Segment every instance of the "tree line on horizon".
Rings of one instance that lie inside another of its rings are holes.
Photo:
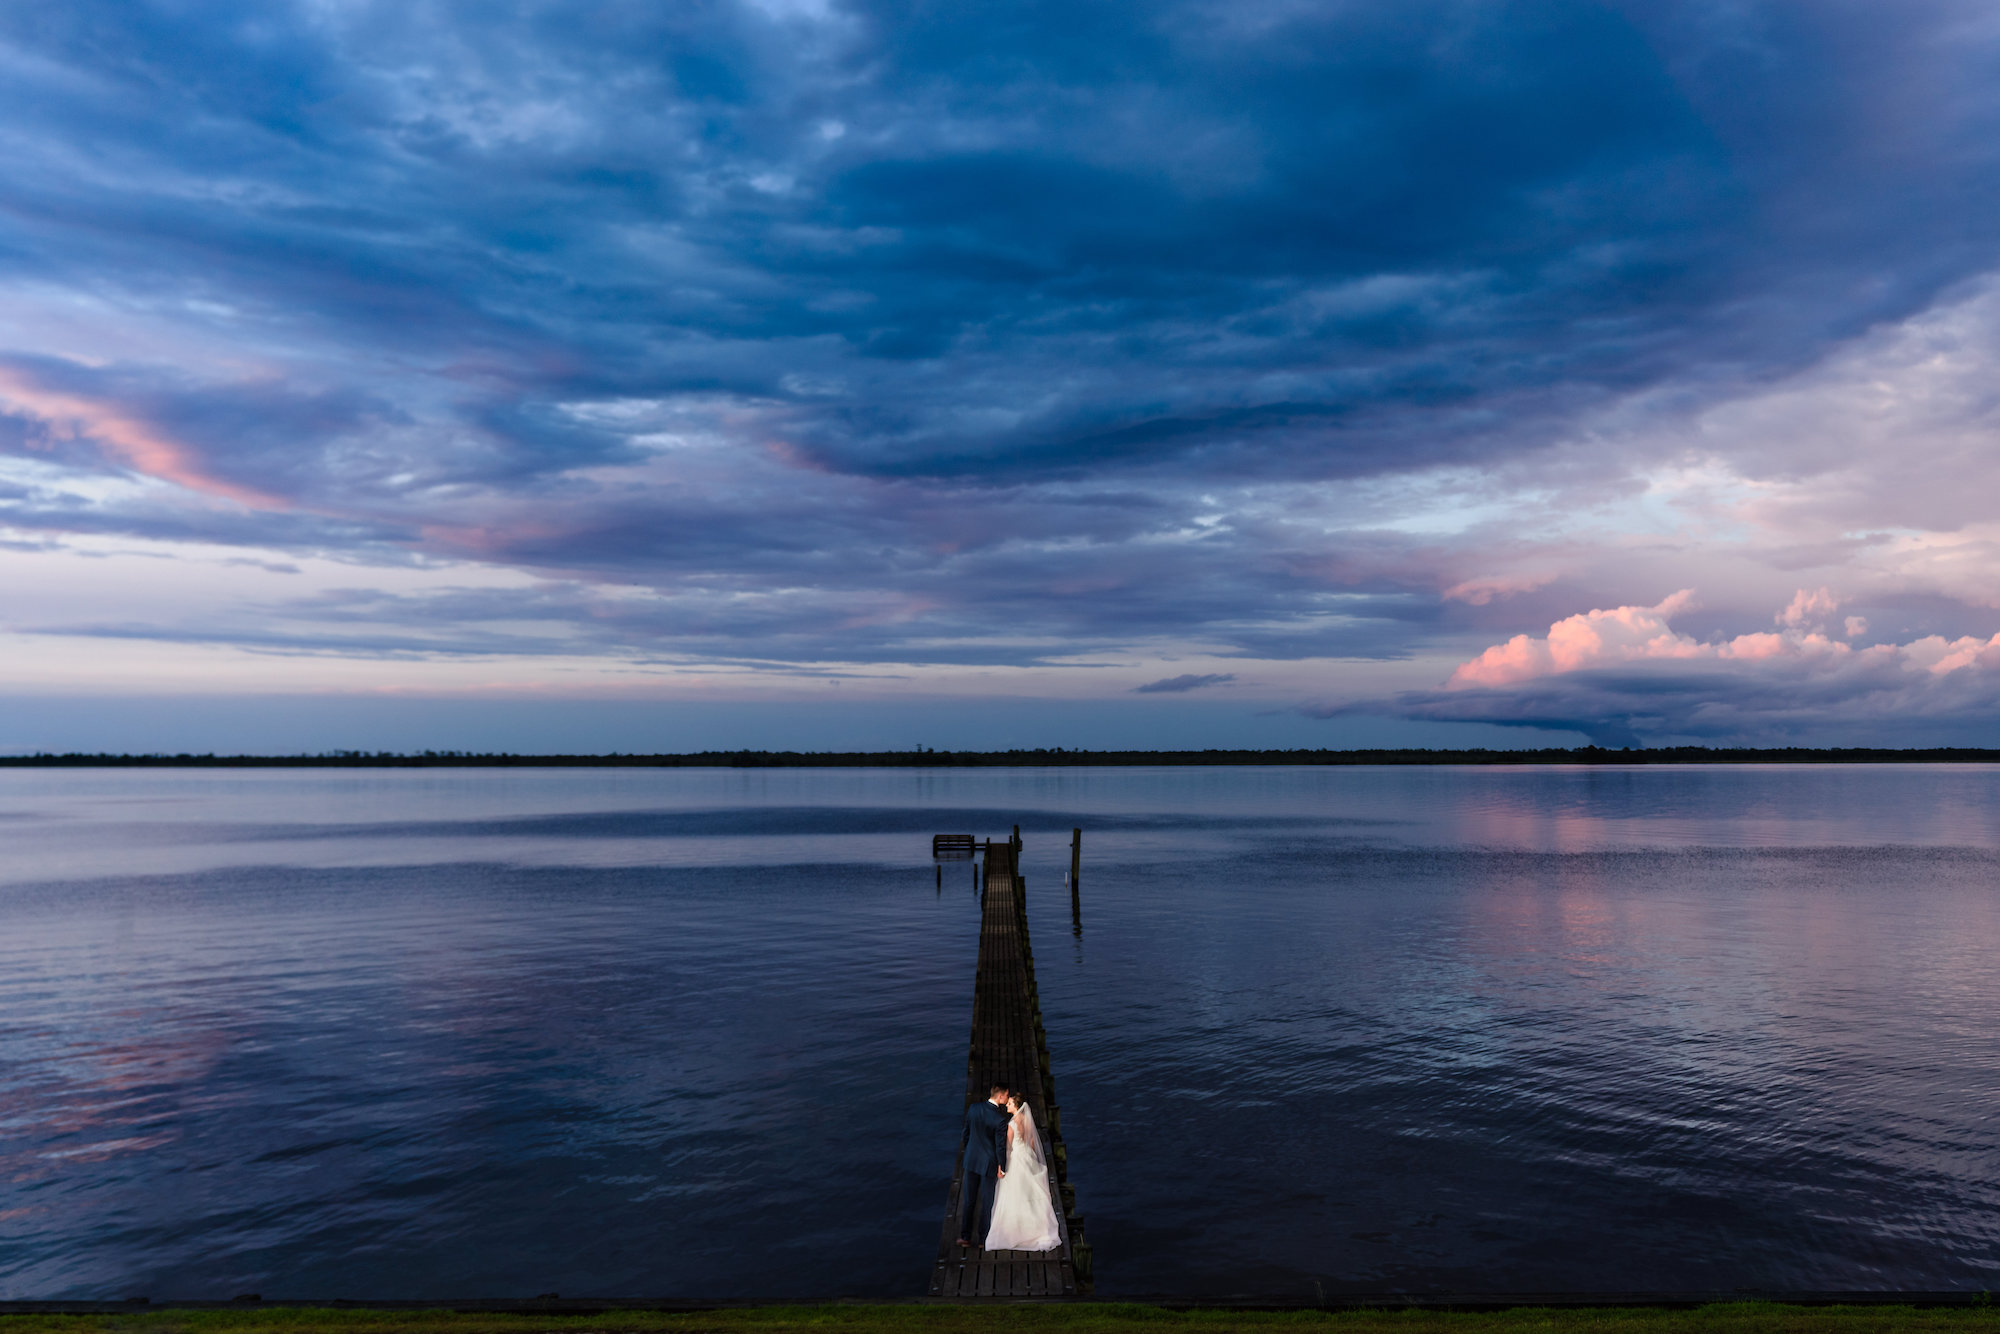
[[[2000,762],[2000,749],[1957,747],[1723,747],[1689,746],[1614,749],[1588,745],[1574,748],[1466,749],[1395,748],[1329,749],[1088,750],[1062,747],[997,750],[770,751],[742,750],[669,753],[528,754],[445,750],[413,752],[338,750],[296,755],[221,755],[213,753],[37,753],[0,757],[0,768],[157,767],[242,768],[277,767],[340,768],[507,767],[709,767],[744,768],[1304,765],[1483,765],[1739,763],[1957,763]]]

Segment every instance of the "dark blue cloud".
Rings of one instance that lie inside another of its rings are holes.
[[[1134,688],[1134,693],[1182,693],[1207,687],[1229,683],[1235,679],[1234,673],[1208,673],[1204,674],[1186,674],[1152,681]]]
[[[1641,27],[1596,4],[1255,7],[861,7],[819,24],[696,5],[666,21],[636,5],[572,24],[565,8],[233,12],[84,4],[9,32],[17,50],[65,65],[77,80],[22,81],[9,117],[41,142],[12,179],[16,254],[109,284],[176,289],[205,282],[406,350],[496,355],[528,395],[653,394],[716,387],[783,396],[783,372],[836,365],[865,380],[855,401],[813,408],[801,421],[825,459],[849,469],[1040,470],[1064,447],[1091,460],[1195,451],[1284,452],[1335,472],[1393,466],[1391,441],[1343,429],[1351,417],[1392,411],[1400,422],[1499,392],[1632,383],[1716,354],[1776,365],[1813,353],[1819,340],[1912,303],[1993,256],[1969,206],[1995,190],[1986,119],[1950,97],[1990,68],[1990,50],[1922,50],[1944,12],[1919,4],[1894,22],[1815,7],[1765,7],[1750,34],[1683,19]],[[1057,365],[1080,381],[1005,428],[949,423],[944,401],[1008,401]],[[1344,291],[1386,274],[1409,280],[1407,290]]]

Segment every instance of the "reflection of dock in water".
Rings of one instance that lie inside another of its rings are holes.
[[[933,1298],[1067,1298],[1090,1289],[1090,1250],[1074,1207],[1074,1190],[1067,1182],[1067,1166],[1036,987],[1027,925],[1024,881],[1017,875],[1018,830],[1011,840],[985,843],[981,938],[976,973],[965,1107],[986,1096],[991,1080],[1004,1079],[1016,1093],[1025,1096],[1043,1136],[1060,1223],[1061,1245],[1051,1252],[992,1251],[957,1246],[957,1214],[963,1164],[954,1164],[937,1258],[928,1291]]]

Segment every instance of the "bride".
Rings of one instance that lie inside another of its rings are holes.
[[[1041,1140],[1033,1116],[1024,1099],[1017,1095],[1009,1097],[1008,1106],[1013,1115],[1008,1132],[1008,1153],[1005,1173],[1000,1179],[984,1246],[985,1250],[1049,1251],[1060,1245],[1058,1222],[1053,1208],[1048,1169],[1041,1156]]]

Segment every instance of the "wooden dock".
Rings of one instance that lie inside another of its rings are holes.
[[[986,1096],[991,1082],[999,1078],[1026,1099],[1044,1138],[1044,1153],[1056,1191],[1061,1244],[1051,1252],[991,1251],[957,1246],[957,1217],[963,1162],[954,1163],[929,1297],[956,1300],[1062,1300],[1090,1291],[1090,1251],[1067,1176],[1068,1167],[1038,999],[1026,913],[1025,882],[1018,874],[1018,830],[1012,839],[983,843],[984,863],[981,937],[975,982],[965,1107]]]

